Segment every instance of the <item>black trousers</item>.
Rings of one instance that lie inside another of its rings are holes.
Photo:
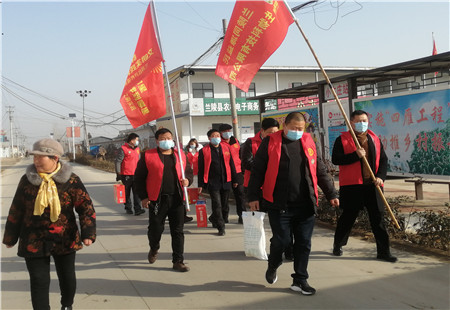
[[[208,190],[211,198],[212,209],[212,213],[209,219],[212,223],[216,225],[219,230],[225,229],[225,220],[229,219],[228,218],[229,210],[228,198],[229,199],[230,190],[220,189],[222,190]]]
[[[233,193],[235,198],[236,206],[236,211],[238,216],[241,217],[242,215],[242,213],[245,209],[245,198],[244,200],[245,195],[244,192],[244,188],[242,184],[239,184],[235,189],[233,186]]]
[[[184,206],[178,193],[172,195],[161,195],[160,203],[156,208],[156,204],[152,202],[149,209],[149,214],[148,237],[150,249],[156,251],[160,249],[160,242],[165,226],[165,221],[168,216],[172,243],[172,263],[183,262],[184,258],[183,256],[184,250],[184,234],[183,230],[184,226]]]
[[[50,257],[46,257],[30,258],[25,258],[26,264],[30,277],[30,288],[32,304],[34,310],[46,310],[50,309],[49,295],[50,279]],[[75,252],[65,255],[53,255],[53,257],[59,281],[59,285],[61,292],[61,305],[64,307],[72,306],[76,290],[75,259]]]
[[[293,233],[294,239],[293,249],[294,261],[294,272],[291,276],[296,280],[303,280],[309,277],[307,270],[311,248],[311,240],[316,216],[304,214],[304,210],[300,207],[290,207],[285,211],[281,211],[277,209],[268,209],[269,220],[273,236],[270,240],[270,253],[268,259],[268,265],[272,268],[278,268],[282,263],[282,255],[291,244]]]
[[[130,175],[123,175],[121,179],[125,187],[125,196],[126,198],[125,209],[129,210],[133,210],[132,209],[133,204],[135,212],[140,210],[142,209],[141,202],[141,201],[136,192],[136,188],[134,180],[134,176]],[[131,196],[131,191],[133,194],[133,201],[132,203]]]
[[[389,254],[389,237],[383,222],[384,207],[374,185],[371,184],[367,185],[354,185],[344,186],[340,188],[340,208],[344,210],[338,220],[334,238],[334,246],[338,247],[346,245],[353,225],[361,210],[365,207],[367,210],[372,231],[376,240],[377,250],[377,254]]]

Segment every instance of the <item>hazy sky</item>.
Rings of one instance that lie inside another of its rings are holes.
[[[95,137],[99,135],[115,137],[120,129],[131,128],[125,117],[112,125],[105,124],[123,116],[119,100],[134,51],[148,1],[6,1],[0,4],[2,12],[2,128],[9,134],[9,121],[5,106],[14,106],[15,127],[28,138],[28,144],[55,132],[55,137],[60,138],[71,122],[60,118],[76,112],[78,121],[82,118],[82,99],[75,91],[87,89],[93,92],[86,97],[85,106],[89,132]],[[329,1],[319,0],[314,7],[305,8],[295,14],[323,66],[368,67],[383,66],[432,55],[432,32],[434,32],[438,53],[449,51],[449,1]],[[230,19],[235,1],[161,1],[155,1],[158,18],[164,56],[168,70],[191,63],[222,36],[222,19]],[[265,65],[294,66],[316,66],[315,62],[296,26],[291,25],[288,35],[282,45]],[[200,64],[215,64],[220,48]],[[291,8],[303,2],[287,1]]]

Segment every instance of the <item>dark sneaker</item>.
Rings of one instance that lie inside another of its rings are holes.
[[[225,236],[226,232],[225,234],[225,229],[219,229],[218,231],[218,235],[221,236]]]
[[[193,219],[193,217],[187,216],[185,216],[184,219],[184,223],[187,223],[192,221]]]
[[[238,220],[238,224],[243,224],[243,221],[242,216],[239,216]]]
[[[178,263],[173,263],[173,269],[180,272],[186,272],[190,270],[190,268],[185,265],[185,264],[181,262],[176,262]]]
[[[148,260],[150,264],[152,264],[156,261],[157,257],[158,251],[156,251],[150,250],[148,254]]]
[[[135,210],[135,215],[138,216],[145,213],[145,210],[144,209],[140,209],[136,211]]]
[[[390,254],[378,254],[377,257],[377,259],[387,261],[385,262],[390,262],[394,263],[398,260],[397,257],[393,256]]]
[[[333,248],[333,252],[332,252],[334,256],[342,256],[343,254],[343,252],[342,247],[340,247],[334,246]]]
[[[302,280],[296,281],[294,280],[293,284],[291,285],[290,289],[296,292],[300,292],[304,295],[313,295],[317,292],[316,291],[313,287],[310,286],[306,280]]]
[[[126,213],[129,214],[133,214],[133,211],[130,209],[125,209]]]
[[[277,269],[269,266],[267,270],[265,275],[266,279],[266,281],[270,284],[274,284],[277,280]]]

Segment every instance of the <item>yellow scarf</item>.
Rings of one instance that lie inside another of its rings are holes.
[[[58,218],[61,211],[61,207],[57,188],[55,183],[52,177],[59,171],[62,165],[59,162],[56,170],[50,174],[44,173],[39,173],[39,175],[42,179],[42,181],[36,199],[34,209],[34,215],[42,215],[45,209],[48,205],[50,208],[50,218],[52,222],[57,222]]]

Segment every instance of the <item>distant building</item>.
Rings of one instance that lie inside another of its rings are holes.
[[[195,137],[202,143],[208,142],[206,133],[209,129],[217,128],[223,123],[231,124],[231,109],[228,82],[215,75],[215,66],[182,66],[169,72],[169,77],[178,130],[182,144],[186,145],[191,137]],[[236,105],[240,135],[239,140],[244,141],[260,129],[260,115],[259,104],[257,100],[249,101],[246,98],[316,82],[322,79],[322,75],[318,67],[274,67],[267,66],[261,68],[254,78],[247,93],[236,88]],[[278,110],[307,105],[314,105],[318,98],[301,98],[304,100],[297,100],[292,107],[292,100],[281,103],[277,101],[266,102],[266,110]],[[331,67],[325,69],[330,77],[334,77],[370,68],[347,68]],[[156,121],[156,127],[166,127],[172,130],[173,126],[168,102],[167,114]]]

